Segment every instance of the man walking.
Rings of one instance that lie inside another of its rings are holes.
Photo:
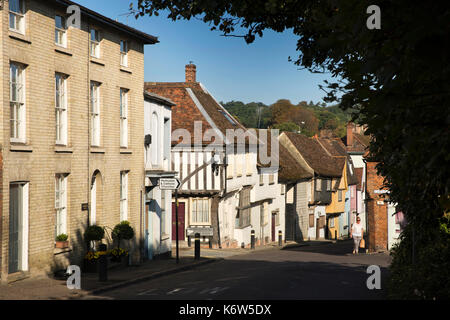
[[[350,237],[352,237],[354,241],[354,247],[353,254],[358,254],[359,246],[364,234],[364,230],[362,224],[361,225],[361,220],[358,216],[356,219],[356,223],[353,224],[350,231]]]

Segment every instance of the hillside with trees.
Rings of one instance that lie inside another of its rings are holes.
[[[287,131],[298,132],[308,136],[312,136],[316,134],[330,134],[337,137],[343,137],[346,133],[346,125],[351,117],[349,112],[345,112],[337,105],[328,107],[324,104],[316,104],[311,101],[309,103],[303,101],[295,105],[286,99],[281,99],[269,106],[259,102],[253,102],[246,104],[240,101],[231,101],[222,104],[230,113],[241,121],[242,124],[248,128],[275,128],[281,131]]]

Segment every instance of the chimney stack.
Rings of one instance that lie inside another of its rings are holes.
[[[353,136],[354,124],[351,122],[350,121],[347,125],[347,146],[351,147],[352,145],[353,147]]]
[[[185,66],[185,81],[188,83],[192,83],[196,82],[196,65],[195,65],[191,63]]]

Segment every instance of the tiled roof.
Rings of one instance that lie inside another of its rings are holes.
[[[311,178],[314,176],[300,165],[300,164],[283,145],[279,143],[278,157],[279,165],[278,178],[280,182],[292,182],[307,178]],[[256,131],[260,141],[264,142],[267,147],[267,156],[271,158],[272,152],[272,143],[271,134],[270,130],[264,129],[260,129]],[[258,151],[258,164],[263,167],[268,166],[268,164],[263,165]],[[261,135],[261,131],[265,131],[267,139],[263,139]]]
[[[176,104],[172,109],[172,130],[182,129],[186,129],[191,136],[191,143],[194,143],[194,122],[200,121],[202,125],[202,144],[210,144],[211,140],[205,137],[206,130],[213,130],[219,133],[216,142],[220,144],[224,143],[228,129],[241,129],[247,133],[246,128],[215,100],[213,96],[208,92],[204,86],[197,82],[175,82],[171,83],[163,82],[145,82],[145,92],[155,93],[168,98]],[[177,141],[172,141],[172,145],[176,145],[180,142],[181,138]],[[238,143],[238,137],[235,137],[234,143]],[[244,142],[248,143],[249,140],[247,136]],[[254,141],[256,142],[256,136]]]
[[[345,157],[333,157],[328,154],[316,139],[307,137],[303,135],[290,132],[284,132],[298,151],[303,157],[309,166],[319,175],[327,177],[340,177],[342,174],[343,167],[345,163]]]

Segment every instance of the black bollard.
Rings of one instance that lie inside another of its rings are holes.
[[[209,239],[209,249],[212,249],[212,237],[207,238]]]
[[[99,250],[102,254],[100,255],[98,263],[99,263],[98,269],[99,273],[99,281],[103,282],[107,281],[107,257],[106,253],[107,247],[105,244],[100,244],[99,246]]]
[[[337,241],[337,230],[335,230],[335,238]]]
[[[200,233],[196,233],[195,236],[195,259],[198,260],[200,259]]]
[[[192,237],[188,236],[188,247],[191,247],[191,238]]]
[[[251,249],[255,249],[255,231],[253,230],[251,230]]]
[[[281,248],[282,244],[282,232],[280,229],[278,232],[278,242],[279,242],[278,244]]]

